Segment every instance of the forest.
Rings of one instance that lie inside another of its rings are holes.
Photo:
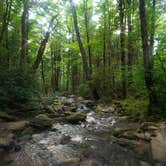
[[[0,0],[0,166],[32,166],[59,165],[84,166],[101,165],[124,166],[126,161],[128,166],[164,166],[166,162],[166,145],[164,140],[166,133],[166,33],[166,0],[161,0]],[[58,145],[64,145],[59,150],[51,144],[54,139]],[[154,143],[158,138],[160,140],[159,149]],[[49,148],[41,149],[38,144],[43,140],[41,145]],[[56,130],[60,130],[61,134],[58,138]],[[123,150],[124,146],[128,148],[126,154]],[[109,147],[108,140],[114,143]],[[61,138],[62,143],[57,142],[60,136]],[[151,153],[146,147],[151,146]],[[89,147],[94,145],[96,151]],[[76,153],[73,146],[75,140]],[[81,130],[86,130],[89,134],[85,133]],[[47,136],[49,141],[45,141]],[[80,156],[75,157],[75,153]]]

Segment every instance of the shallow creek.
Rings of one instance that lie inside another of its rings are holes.
[[[128,150],[119,146],[119,145],[112,143],[109,133],[114,126],[119,122],[117,121],[123,120],[123,118],[112,117],[110,114],[100,115],[95,114],[90,112],[87,116],[86,122],[77,125],[67,124],[55,123],[50,131],[46,131],[39,134],[34,134],[32,140],[29,141],[22,145],[21,151],[12,153],[10,155],[11,160],[13,160],[9,165],[16,166],[42,166],[71,165],[75,166],[79,165],[86,166],[90,165],[105,166],[139,166],[139,160],[136,159],[135,154]]]

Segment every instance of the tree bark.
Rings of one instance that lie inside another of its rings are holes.
[[[45,37],[44,38],[41,42],[40,47],[39,47],[36,59],[32,67],[35,72],[38,68],[42,59],[45,49],[47,43],[50,35],[51,29],[53,25],[54,21],[56,17],[57,16],[53,16],[50,22],[48,30],[46,33]]]
[[[13,1],[11,0],[6,0],[6,10],[3,16],[2,27],[0,35],[0,45],[2,43],[5,31],[8,31],[8,25],[9,23],[11,10],[12,4]]]
[[[20,65],[21,67],[24,63],[25,65],[26,60],[28,45],[28,36],[27,32],[28,28],[27,29],[28,23],[28,12],[29,0],[24,0],[24,7],[22,15],[21,28],[22,35],[21,44],[20,59]]]
[[[147,21],[145,7],[145,0],[139,0],[139,9],[140,19],[141,29],[142,43],[143,55],[144,63],[145,77],[145,82],[149,99],[149,104],[148,113],[149,115],[153,115],[154,113],[154,106],[156,102],[157,104],[157,99],[155,94],[154,93],[153,88],[154,84],[153,80],[152,71],[153,66],[150,53],[151,53],[150,49],[150,45],[148,43],[148,38]]]
[[[133,52],[132,33],[133,29],[132,31],[131,15],[131,0],[129,0],[127,1],[128,5],[128,14],[127,18],[128,26],[128,85],[129,87],[132,83],[132,70],[133,56]]]
[[[122,97],[123,99],[126,98],[127,94],[126,85],[126,78],[125,63],[125,30],[124,15],[124,0],[119,0],[119,8],[120,24],[120,38],[121,54],[121,71],[122,87]]]

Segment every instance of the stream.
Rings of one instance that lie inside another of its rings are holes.
[[[118,126],[123,124],[126,117],[120,117],[115,115],[111,113],[106,112],[103,114],[97,114],[90,108],[86,109],[86,121],[78,124],[71,124],[67,123],[55,122],[50,130],[35,134],[32,135],[32,139],[24,138],[19,142],[20,149],[13,152],[8,155],[9,159],[5,166],[142,166],[140,161],[134,152],[126,148],[121,146],[114,142],[110,134],[113,129]]]

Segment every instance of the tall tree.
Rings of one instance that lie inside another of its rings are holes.
[[[122,87],[122,98],[126,98],[127,93],[126,86],[126,78],[125,63],[125,22],[124,15],[125,17],[124,13],[125,14],[124,12],[125,6],[124,2],[125,4],[124,0],[119,0],[119,9],[120,25],[120,38],[121,54],[121,71]]]
[[[131,0],[127,0],[128,6],[127,16],[128,30],[128,86],[131,85],[132,81],[132,65],[133,61],[132,63],[133,59],[133,50],[132,35],[133,28],[132,23],[132,11],[131,13],[132,9],[132,2]]]
[[[144,62],[145,78],[145,82],[149,99],[149,107],[148,111],[149,115],[155,114],[154,113],[154,107],[157,101],[156,96],[153,89],[154,85],[152,73],[153,64],[152,61],[152,57],[149,43],[147,42],[149,41],[147,25],[147,19],[145,5],[145,0],[139,0],[139,8],[140,20],[141,30],[142,42],[143,56]]]
[[[38,68],[38,66],[39,66],[43,56],[45,49],[47,43],[51,32],[51,29],[53,25],[54,21],[57,16],[53,16],[51,20],[47,31],[44,38],[41,42],[40,47],[39,47],[36,59],[33,65],[33,69],[35,72]]]
[[[89,22],[88,7],[88,0],[84,0],[84,13],[85,25],[86,33],[86,37],[88,48],[88,59],[90,72],[92,73],[92,59],[91,50],[90,41],[89,26]]]
[[[76,10],[74,5],[73,0],[70,0],[70,3],[72,11],[73,18],[75,30],[76,34],[79,47],[82,59],[84,72],[85,73],[85,77],[87,81],[91,81],[92,79],[92,77],[89,66],[88,65],[86,57],[86,53],[81,39],[80,32],[78,25],[77,16]],[[89,86],[92,94],[92,97],[97,100],[99,99],[99,97],[96,87],[95,87],[90,84]]]
[[[23,3],[23,10],[21,24],[21,32],[22,36],[21,43],[20,60],[20,65],[23,65],[25,63],[27,54],[28,42],[28,12],[29,4],[29,0],[24,0]]]

